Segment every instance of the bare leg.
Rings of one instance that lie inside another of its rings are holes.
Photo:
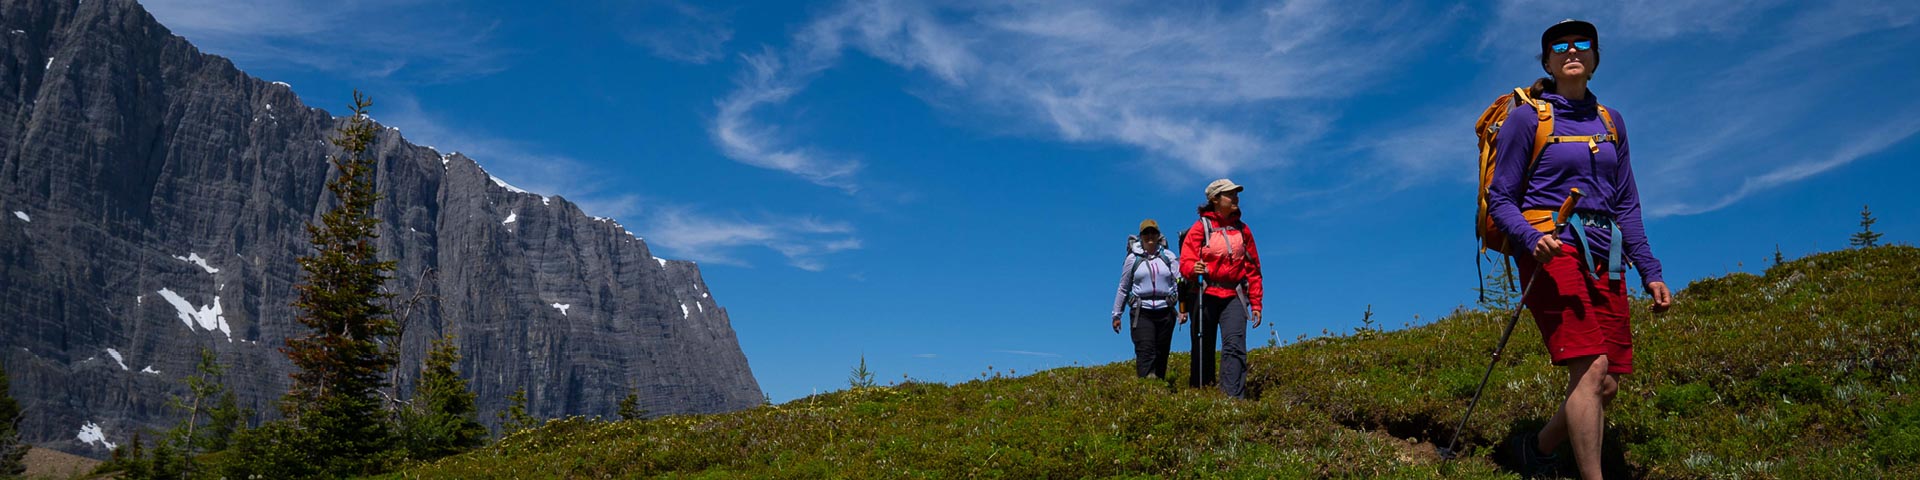
[[[1604,424],[1603,415],[1605,406],[1617,392],[1618,376],[1607,372],[1609,362],[1605,354],[1571,360],[1567,366],[1569,371],[1569,383],[1567,400],[1538,436],[1540,450],[1551,452],[1567,440],[1572,443],[1576,462],[1583,478],[1592,479],[1602,478],[1600,455]]]

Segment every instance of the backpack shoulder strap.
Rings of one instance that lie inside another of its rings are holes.
[[[1538,121],[1532,151],[1525,174],[1529,179],[1537,163],[1545,146],[1549,143],[1552,136],[1554,119],[1551,106],[1546,102],[1535,99],[1528,95],[1525,88],[1515,88],[1515,99],[1531,107],[1535,110]]]
[[[1132,296],[1132,290],[1135,271],[1139,263],[1140,257],[1129,252],[1125,265],[1123,276],[1122,288],[1125,296],[1130,300]]]
[[[1618,132],[1616,128],[1612,114],[1604,105],[1596,105],[1599,114],[1604,124],[1610,139],[1617,143],[1620,139]]]

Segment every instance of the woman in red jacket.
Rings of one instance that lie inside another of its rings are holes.
[[[1244,188],[1227,179],[1218,179],[1206,187],[1207,202],[1197,208],[1201,218],[1182,236],[1181,275],[1188,281],[1205,281],[1199,305],[1202,309],[1194,326],[1195,336],[1191,352],[1196,360],[1190,371],[1190,386],[1215,384],[1214,348],[1215,338],[1220,338],[1222,354],[1219,384],[1222,391],[1235,398],[1245,398],[1246,338],[1249,316],[1255,329],[1261,324],[1263,287],[1259,259],[1252,234],[1241,218],[1238,196]]]

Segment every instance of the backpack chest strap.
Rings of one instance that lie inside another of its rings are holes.
[[[1612,132],[1582,136],[1563,136],[1555,135],[1546,137],[1546,144],[1565,143],[1586,143],[1589,148],[1590,153],[1598,154],[1598,144],[1603,143],[1616,142],[1617,138]]]

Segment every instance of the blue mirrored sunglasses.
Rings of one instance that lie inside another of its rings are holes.
[[[1551,51],[1556,54],[1563,53],[1567,53],[1570,51],[1588,51],[1592,50],[1593,42],[1590,40],[1581,40],[1579,41],[1555,43],[1550,45]]]

